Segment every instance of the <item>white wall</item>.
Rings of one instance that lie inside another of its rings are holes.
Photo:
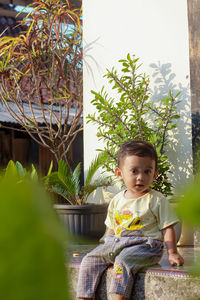
[[[110,68],[113,66],[118,66],[118,60],[126,57],[127,53],[134,54],[141,59],[143,71],[150,75],[152,89],[154,96],[159,98],[159,93],[162,98],[173,84],[176,90],[182,90],[182,102],[179,107],[181,115],[177,132],[172,139],[168,155],[173,165],[173,170],[175,175],[173,181],[176,187],[183,183],[191,174],[192,168],[191,129],[190,106],[189,73],[189,51],[187,13],[187,0],[105,0],[83,0],[83,21],[84,45],[84,118],[89,113],[93,112],[94,108],[90,103],[93,98],[90,90],[100,91],[103,84],[109,92],[110,87],[106,80],[102,77],[106,72],[106,68]],[[101,146],[97,139],[95,126],[91,123],[87,124],[85,119],[84,128],[84,150],[85,170],[87,171],[88,166],[92,158],[96,155],[95,150]],[[163,85],[163,82],[156,83],[155,68],[160,63],[164,77],[168,69],[170,72],[167,76],[167,79],[171,73],[173,80]]]

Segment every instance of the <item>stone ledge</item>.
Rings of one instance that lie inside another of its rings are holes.
[[[161,261],[160,264],[139,272],[136,276],[131,300],[169,300],[193,300],[200,299],[200,277],[192,277],[188,272],[191,266],[191,258],[194,262],[194,258],[196,258],[196,251],[192,248],[185,248],[180,251],[185,258],[185,267],[170,267],[167,261],[166,252]],[[112,275],[112,266],[103,274],[98,290],[98,296],[95,300],[114,300],[113,295],[106,295],[109,288]],[[70,283],[72,294],[71,299],[75,300],[75,294],[77,282],[80,263],[83,256],[83,254],[74,261],[72,261],[68,264],[68,268],[70,276]]]

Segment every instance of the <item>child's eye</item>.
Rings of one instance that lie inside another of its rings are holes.
[[[133,174],[136,174],[137,172],[136,168],[135,170],[134,168],[132,171]]]
[[[148,175],[151,174],[151,170],[146,170],[145,173],[146,174]]]

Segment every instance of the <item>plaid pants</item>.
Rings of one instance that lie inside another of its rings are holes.
[[[123,237],[117,238],[113,236],[106,236],[104,244],[100,245],[94,249],[84,257],[81,263],[77,288],[77,298],[94,298],[97,287],[101,278],[102,274],[109,266],[114,265],[113,270],[113,276],[109,292],[114,294],[118,294],[130,298],[134,281],[134,275],[142,268],[158,263],[162,256],[163,252],[163,242],[161,241],[145,237]]]

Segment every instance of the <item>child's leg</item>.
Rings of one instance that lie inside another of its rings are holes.
[[[77,287],[77,297],[80,299],[93,299],[93,297],[98,285],[103,272],[112,263],[107,263],[101,258],[93,257],[89,257],[91,256],[87,255],[83,258],[79,272],[79,275]]]
[[[113,271],[113,277],[111,283],[110,289],[110,293],[117,295],[115,299],[130,299],[134,281],[134,276],[141,268],[149,266],[154,264],[158,262],[162,255],[162,246],[163,246],[162,242],[156,241],[149,245],[148,238],[144,238],[141,244],[138,238],[138,245],[137,242],[137,238],[135,238],[135,244],[129,246],[124,248],[115,259]]]
[[[81,263],[77,287],[77,298],[80,299],[93,299],[96,290],[100,280],[103,272],[113,263],[106,254],[108,253],[110,247],[106,244],[103,244],[93,250],[84,257]]]

